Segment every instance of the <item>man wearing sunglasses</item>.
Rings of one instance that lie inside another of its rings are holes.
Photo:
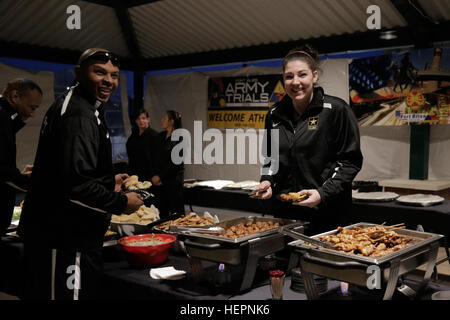
[[[38,148],[31,180],[31,186],[26,196],[19,226],[19,234],[24,241],[25,255],[25,282],[24,299],[98,299],[103,265],[101,253],[105,233],[109,225],[111,214],[131,213],[137,210],[143,203],[139,195],[135,193],[121,194],[123,180],[129,176],[125,174],[113,175],[111,144],[104,116],[104,106],[118,85],[119,75],[118,59],[115,55],[104,49],[93,48],[87,50],[81,55],[75,70],[76,84],[54,102],[46,114],[42,124]]]

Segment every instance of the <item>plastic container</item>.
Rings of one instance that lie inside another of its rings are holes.
[[[175,235],[165,234],[142,234],[140,235],[135,235],[122,238],[118,240],[118,243],[124,252],[130,265],[137,268],[147,268],[161,265],[167,260],[170,248],[176,240]],[[133,243],[151,241],[153,240],[158,241],[164,241],[164,243],[153,245],[133,245]]]

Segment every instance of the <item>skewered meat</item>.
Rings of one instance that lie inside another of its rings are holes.
[[[320,236],[317,240],[333,243],[333,248],[342,251],[369,257],[380,257],[399,250],[417,241],[416,239],[411,238],[397,234],[394,230],[404,228],[404,227],[393,228],[396,226],[386,227],[382,225],[377,225],[364,228],[359,227],[355,227],[352,229],[346,229],[338,226],[336,234]]]

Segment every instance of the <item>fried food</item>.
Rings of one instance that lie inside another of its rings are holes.
[[[124,180],[124,185],[127,190],[134,190],[147,189],[151,187],[152,186],[151,182],[147,181],[142,181],[144,182],[139,181],[139,177],[136,175],[132,175]]]
[[[127,189],[132,186],[136,185],[139,181],[138,182],[138,177],[137,175],[134,175],[130,176],[123,181],[124,184],[126,189]]]
[[[104,238],[112,237],[113,236],[117,235],[117,232],[109,230],[107,230],[104,236]]]
[[[385,227],[382,225],[364,227],[355,227],[352,229],[347,229],[340,227],[337,228],[338,233],[330,235],[326,235],[318,237],[318,240],[333,243],[333,247],[337,250],[368,257],[380,257],[394,252],[404,248],[418,241],[419,240],[409,237],[400,235],[393,230],[396,229],[400,229],[405,227],[394,228],[392,227]]]
[[[296,192],[290,192],[287,194],[281,194],[280,196],[281,200],[285,201],[296,202],[304,200],[309,197],[308,196],[307,194],[300,194]]]
[[[226,230],[225,235],[221,235],[219,236],[229,238],[231,239],[235,239],[247,236],[253,234],[263,232],[268,230],[277,228],[280,226],[278,222],[275,222],[271,220],[266,222],[259,221],[255,223],[253,223],[250,221],[246,223],[240,223],[235,226],[231,226]]]
[[[132,223],[145,225],[153,222],[160,219],[159,214],[155,209],[147,207],[143,205],[135,212],[131,214],[112,215],[111,221],[115,222],[124,223],[124,222],[128,223]]]
[[[210,217],[201,217],[194,215],[190,215],[186,216],[182,215],[181,217],[174,220],[171,220],[163,223],[155,227],[158,229],[164,231],[168,231],[171,225],[176,226],[194,226],[198,227],[202,226],[206,226],[210,225],[214,223],[214,219]]]

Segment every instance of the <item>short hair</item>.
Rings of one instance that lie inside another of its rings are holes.
[[[27,92],[27,91],[36,90],[43,96],[43,92],[39,85],[35,82],[31,80],[22,78],[17,78],[7,83],[6,87],[3,92],[4,97],[8,96],[11,91],[16,90],[18,91],[19,96],[21,96]]]
[[[147,110],[143,108],[142,108],[140,109],[139,109],[135,116],[135,120],[138,119],[141,114],[145,114],[147,118],[148,117],[149,119],[149,114]]]

